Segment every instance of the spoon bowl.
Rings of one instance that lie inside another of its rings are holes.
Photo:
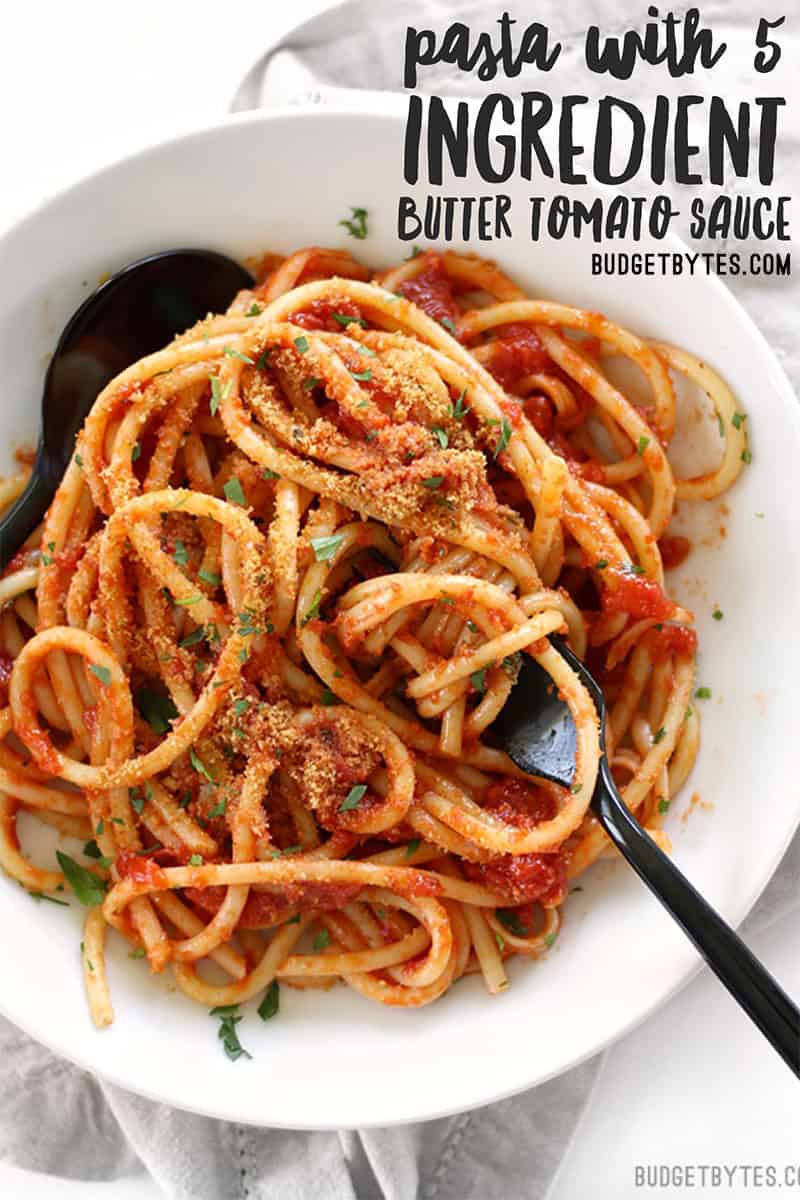
[[[253,278],[242,266],[227,256],[206,250],[185,249],[162,252],[137,261],[123,268],[94,291],[72,316],[62,332],[49,365],[43,389],[41,430],[33,472],[25,491],[0,521],[0,571],[5,567],[43,517],[73,454],[75,438],[101,389],[122,370],[144,356],[159,349],[211,312],[224,311],[239,290],[252,286]]]

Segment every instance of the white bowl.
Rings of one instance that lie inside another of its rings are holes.
[[[216,1038],[217,1022],[170,987],[168,974],[157,980],[112,937],[109,971],[117,1019],[112,1029],[98,1034],[90,1024],[78,962],[82,911],[35,903],[11,880],[0,878],[0,1009],[37,1040],[119,1085],[183,1108],[255,1124],[309,1128],[368,1126],[430,1118],[495,1100],[561,1072],[627,1031],[684,983],[698,962],[696,953],[633,874],[621,862],[594,867],[567,903],[563,935],[543,962],[514,962],[509,992],[491,999],[477,978],[462,981],[440,1001],[420,1011],[383,1009],[340,986],[329,993],[283,990],[280,1017],[263,1025],[249,1004],[239,1032],[254,1060],[227,1061]],[[800,452],[796,399],[767,344],[723,286],[712,278],[643,278],[623,283],[589,274],[590,244],[571,241],[530,245],[527,228],[527,187],[511,185],[515,239],[473,247],[497,258],[531,293],[599,309],[640,332],[685,345],[722,370],[737,391],[747,416],[754,458],[731,494],[704,514],[700,542],[672,585],[697,614],[700,639],[699,682],[714,689],[703,709],[702,750],[688,787],[666,821],[677,861],[704,894],[734,924],[744,917],[774,870],[800,818],[794,741],[800,657],[793,603],[800,592],[795,483]],[[44,365],[62,324],[101,276],[150,251],[186,245],[207,246],[241,256],[269,248],[285,251],[311,243],[345,246],[376,265],[391,262],[409,252],[396,238],[396,201],[406,189],[401,180],[402,111],[387,104],[383,113],[320,111],[248,116],[169,142],[115,164],[50,201],[0,240],[0,362],[4,378],[0,446],[35,440]],[[337,223],[356,204],[369,209],[369,239],[354,242]],[[713,808],[696,807],[687,821],[680,819],[692,792]],[[458,193],[484,195],[487,186],[467,178]],[[716,604],[724,610],[724,621],[710,619]]]

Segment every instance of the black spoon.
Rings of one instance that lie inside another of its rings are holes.
[[[254,280],[241,265],[221,254],[203,250],[172,250],[149,256],[122,269],[96,290],[73,315],[61,335],[47,372],[42,399],[42,425],[32,477],[14,506],[0,520],[0,571],[4,568],[43,517],[73,454],[75,437],[99,392],[115,375],[145,355],[158,350],[210,312],[224,312],[238,291],[252,286]]]
[[[593,698],[600,720],[601,764],[591,806],[610,839],[699,950],[713,971],[799,1078],[800,1074],[800,1011],[742,941],[647,834],[626,807],[613,780],[605,751],[605,706],[602,691],[586,668],[559,637],[549,639],[577,674]],[[576,729],[566,704],[559,699],[549,676],[530,656],[525,655],[519,678],[503,710],[492,726],[502,746],[519,768],[568,788],[571,784],[575,770]]]

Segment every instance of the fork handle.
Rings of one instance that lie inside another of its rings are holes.
[[[800,1011],[775,980],[732,929],[695,889],[673,862],[664,854],[627,809],[613,780],[607,760],[603,757],[592,807],[616,847],[684,931],[722,983],[796,1075],[800,1079]]]

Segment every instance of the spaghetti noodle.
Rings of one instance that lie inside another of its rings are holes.
[[[745,431],[731,392],[709,367],[672,346],[650,344],[598,314],[526,297],[496,266],[466,254],[425,252],[374,278],[347,253],[313,248],[262,262],[261,282],[230,306],[121,373],[97,398],[47,517],[0,580],[0,668],[7,699],[0,713],[0,863],[10,875],[36,894],[70,887],[89,906],[82,954],[91,1011],[99,1027],[113,1020],[103,949],[109,925],[157,972],[170,965],[184,994],[224,1011],[283,982],[323,988],[337,979],[384,1005],[417,1006],[437,999],[462,975],[480,971],[491,994],[506,988],[509,958],[541,956],[556,938],[568,885],[610,847],[589,808],[599,756],[597,717],[589,695],[546,636],[561,631],[601,679],[609,702],[608,754],[628,806],[663,844],[662,815],[692,766],[700,736],[691,698],[696,643],[691,614],[666,596],[661,549],[675,562],[686,548],[664,535],[677,499],[710,500],[732,485],[746,456]],[[535,656],[571,709],[577,731],[576,773],[570,790],[526,776],[492,743],[492,723],[511,692],[522,653]],[[707,390],[725,438],[719,467],[697,478],[677,479],[665,453],[676,425],[672,370]],[[60,852],[61,871],[34,865],[20,849],[16,819],[25,811],[84,844],[85,865]],[[607,357],[622,356],[644,372],[650,401],[639,407],[612,382]]]

